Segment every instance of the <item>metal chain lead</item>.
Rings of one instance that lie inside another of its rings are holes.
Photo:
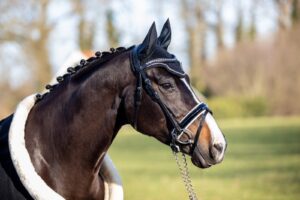
[[[181,174],[183,180],[185,185],[185,187],[188,193],[189,197],[190,200],[198,200],[197,196],[193,188],[193,187],[189,173],[187,162],[185,154],[181,153],[182,157],[181,159],[182,165],[179,160],[178,155],[176,152],[172,151],[175,158],[176,162]]]

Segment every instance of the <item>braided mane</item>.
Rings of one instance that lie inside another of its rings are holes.
[[[124,47],[119,47],[117,48],[110,48],[110,51],[106,51],[102,52],[99,51],[95,52],[95,56],[93,56],[87,59],[82,59],[76,66],[67,68],[67,73],[61,76],[58,76],[56,79],[58,83],[53,85],[48,84],[44,87],[48,90],[45,93],[36,95],[36,103],[43,99],[50,92],[63,82],[68,79],[72,76],[73,78],[77,79],[81,77],[85,74],[87,73],[95,67],[108,61],[115,57],[115,56],[132,49],[133,47],[126,48]]]

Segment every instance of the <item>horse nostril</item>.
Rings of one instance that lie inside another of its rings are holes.
[[[224,149],[224,145],[221,143],[216,143],[212,146],[220,153],[222,153],[223,149]]]

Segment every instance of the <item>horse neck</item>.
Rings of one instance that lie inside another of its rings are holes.
[[[27,122],[26,131],[26,145],[37,171],[45,171],[41,168],[47,167],[47,163],[51,163],[51,167],[58,166],[57,168],[71,171],[76,166],[75,170],[92,171],[98,174],[103,157],[111,144],[116,134],[122,125],[126,122],[120,108],[125,87],[134,82],[134,78],[130,68],[129,53],[123,53],[107,63],[91,74],[86,79],[71,81],[64,87],[69,89],[54,97],[40,102],[32,109]],[[56,169],[55,167],[49,170]]]

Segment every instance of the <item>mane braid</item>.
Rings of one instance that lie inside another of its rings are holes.
[[[65,74],[56,78],[58,83],[53,85],[48,84],[44,87],[49,91],[43,94],[37,94],[36,97],[36,103],[43,99],[43,98],[59,85],[67,79],[71,79],[69,78],[71,77],[75,79],[78,79],[83,76],[94,68],[94,67],[109,61],[117,55],[119,55],[124,52],[132,49],[133,47],[134,46],[127,48],[123,47],[119,47],[115,49],[110,47],[110,51],[99,52],[98,50],[95,54],[96,55],[86,59],[87,60],[82,59],[79,64],[78,64],[74,67],[70,67],[66,70],[69,72]]]
[[[100,67],[100,65],[109,61],[116,56],[128,50],[129,49],[127,49],[123,47],[118,47],[117,49],[111,48],[110,47],[110,51],[105,51],[100,53],[100,56],[96,57],[92,57],[86,60],[92,59],[92,61],[88,63],[89,64],[79,68],[78,73],[75,73],[73,77],[72,76],[73,80],[77,80],[81,78],[85,75],[91,71],[96,67]]]

